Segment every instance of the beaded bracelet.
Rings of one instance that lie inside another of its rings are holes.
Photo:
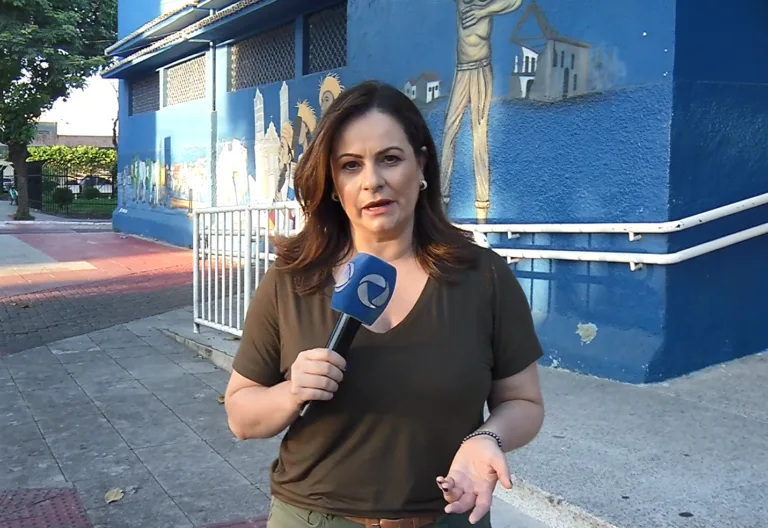
[[[491,431],[485,430],[478,430],[468,435],[462,440],[461,444],[465,443],[465,442],[471,438],[482,435],[486,435],[490,436],[495,439],[500,449],[503,453],[503,445],[501,437],[497,434]]]

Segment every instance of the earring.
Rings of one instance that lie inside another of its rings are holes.
[[[423,191],[427,188],[428,184],[426,180],[421,180],[419,186],[420,190]]]
[[[331,194],[331,199],[334,201],[339,202],[339,197],[338,195],[334,190]]]

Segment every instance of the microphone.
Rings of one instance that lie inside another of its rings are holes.
[[[379,318],[389,303],[395,287],[397,271],[392,265],[370,254],[359,253],[349,261],[334,288],[331,304],[333,310],[340,312],[340,316],[331,334],[326,348],[335,351],[343,357],[347,353],[356,334],[362,324],[370,326]],[[311,401],[306,401],[299,415],[304,416],[310,407]]]

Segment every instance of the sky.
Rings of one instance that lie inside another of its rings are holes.
[[[103,79],[97,75],[90,78],[84,88],[73,93],[66,101],[62,100],[57,101],[51,110],[43,113],[39,121],[44,122],[58,122],[58,135],[112,135],[112,123],[118,112],[117,81]]]

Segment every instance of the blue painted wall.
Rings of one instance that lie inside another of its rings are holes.
[[[768,9],[758,0],[748,0],[726,10],[713,0],[597,0],[587,3],[568,0],[524,0],[516,10],[490,18],[490,66],[492,94],[487,129],[490,187],[488,222],[658,222],[678,218],[767,191],[765,173],[768,163],[768,147],[764,142],[768,105],[765,74],[759,67],[760,17]],[[758,334],[757,318],[768,306],[756,292],[768,290],[754,256],[768,257],[766,237],[671,267],[652,266],[633,272],[624,264],[534,260],[515,264],[516,272],[528,295],[546,354],[543,363],[629,382],[652,381],[674,376],[729,358],[768,348],[768,338]],[[281,134],[281,90],[288,90],[289,123],[299,126],[297,103],[303,101],[320,118],[319,87],[323,81],[350,86],[369,77],[386,81],[408,92],[410,83],[439,82],[439,97],[427,103],[421,90],[416,98],[442,152],[443,134],[456,72],[459,37],[457,6],[466,0],[390,0],[383,2],[348,0],[347,66],[331,72],[302,76],[301,52],[297,54],[296,78],[260,87],[266,126],[271,120]],[[121,139],[118,164],[127,176],[141,159],[165,172],[165,181],[207,179],[210,138],[210,100],[163,108],[152,114],[128,116],[126,87],[121,90]],[[237,182],[228,196],[226,178],[195,186],[194,203],[199,205],[252,202],[259,186],[254,111],[255,89],[227,92],[228,48],[216,50],[217,68],[215,139],[217,152],[243,152],[224,172],[247,172],[248,192]],[[675,251],[757,224],[767,211],[757,210],[672,236],[649,235],[632,242],[622,235],[529,235],[510,240],[503,236],[489,237],[496,247],[652,252]],[[185,192],[148,198],[123,178],[126,185],[113,221],[117,228],[191,246],[191,221],[186,211]],[[483,216],[476,206],[473,134],[468,110],[460,127],[455,148],[449,211],[455,221],[472,222]],[[140,25],[158,2],[120,0],[120,33]],[[271,20],[272,26],[297,17],[296,49],[303,49],[303,12],[293,5]],[[523,45],[540,54],[532,84],[521,83],[525,52]],[[558,49],[575,55],[553,66],[548,54],[553,41]],[[569,67],[580,73],[563,99],[562,78]],[[752,261],[736,274],[721,271],[751,256]],[[547,75],[558,88],[544,90]],[[308,1],[299,4],[308,9],[318,4]],[[493,0],[495,6],[515,1]],[[710,308],[721,304],[722,314]]]

